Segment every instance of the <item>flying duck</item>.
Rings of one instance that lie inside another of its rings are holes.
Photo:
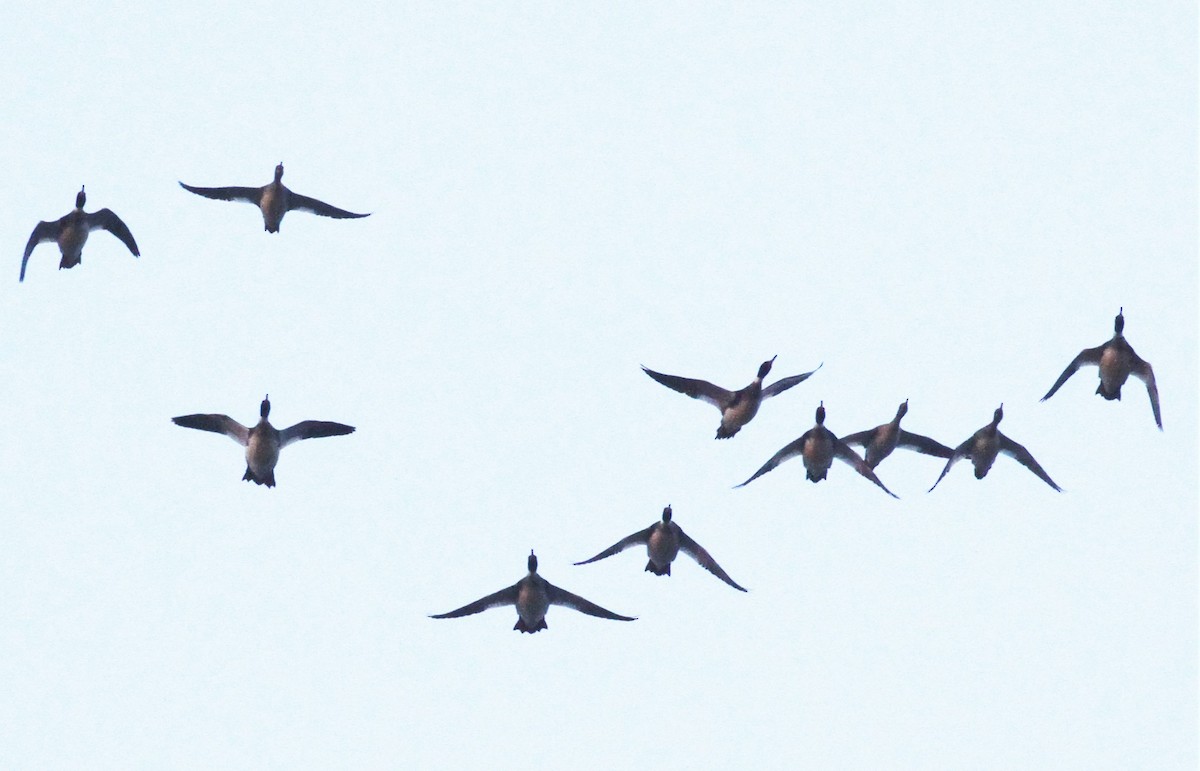
[[[737,590],[748,591],[731,579],[706,550],[689,537],[672,519],[672,509],[669,505],[662,511],[662,519],[643,530],[629,535],[590,559],[573,564],[583,565],[609,557],[637,544],[645,544],[650,559],[644,570],[657,575],[670,575],[672,562],[681,551],[690,556],[701,566]]]
[[[644,372],[659,383],[676,391],[711,404],[721,411],[722,419],[715,438],[724,439],[732,437],[755,416],[763,400],[775,396],[804,381],[822,367],[803,374],[783,378],[764,388],[762,382],[771,369],[776,356],[760,365],[756,378],[748,386],[736,391],[730,391],[703,380],[687,378],[660,373],[641,366]]]
[[[876,476],[870,466],[831,431],[824,426],[826,412],[822,401],[816,411],[816,425],[801,436],[781,449],[747,480],[734,487],[743,487],[787,460],[798,455],[802,456],[808,479],[815,483],[825,479],[835,457],[853,466],[857,472],[871,481],[892,497],[897,498]]]
[[[613,613],[583,598],[552,585],[537,573],[537,559],[532,549],[527,562],[528,574],[513,585],[450,612],[429,616],[436,619],[455,618],[479,613],[492,608],[510,605],[516,606],[518,617],[514,630],[532,634],[547,628],[545,615],[550,605],[566,606],[589,615],[613,620],[630,621],[637,619]]]
[[[268,420],[271,405],[268,394],[260,404],[260,421],[254,426],[249,428],[222,414],[193,414],[171,418],[174,423],[184,427],[224,434],[246,447],[245,454],[247,465],[242,481],[252,481],[259,485],[275,486],[274,471],[281,449],[296,441],[313,438],[343,435],[355,432],[354,427],[334,422],[308,420],[300,422],[281,431],[273,427]]]
[[[62,254],[59,269],[69,269],[81,263],[82,250],[92,230],[100,229],[107,230],[123,242],[135,257],[141,256],[138,247],[128,227],[114,212],[106,208],[90,213],[82,211],[86,201],[85,185],[76,196],[75,209],[54,222],[41,221],[34,229],[26,245],[22,260],[19,281],[24,280],[28,260],[35,247],[45,241],[56,241]]]
[[[236,187],[209,188],[192,186],[179,182],[185,190],[211,199],[231,201],[245,201],[258,206],[262,212],[265,230],[271,234],[279,231],[281,221],[287,212],[297,209],[332,218],[362,218],[370,215],[350,212],[309,197],[294,193],[281,182],[285,167],[280,163],[275,167],[274,181],[260,188]]]
[[[953,452],[950,448],[928,437],[906,431],[900,428],[900,421],[908,411],[908,399],[899,405],[894,418],[889,422],[868,430],[844,436],[841,440],[848,445],[860,444],[864,446],[864,458],[868,466],[874,469],[896,449],[900,447],[943,458],[950,458]]]
[[[975,432],[971,437],[955,448],[937,480],[930,489],[931,492],[959,459],[968,458],[973,462],[977,480],[986,476],[999,453],[1003,453],[1015,459],[1035,474],[1055,490],[1061,492],[1061,488],[1055,483],[1025,447],[1010,439],[998,430],[998,425],[1003,417],[1003,403],[994,412],[993,420],[987,425]]]
[[[1108,400],[1120,400],[1121,388],[1131,374],[1145,383],[1157,426],[1162,431],[1162,424],[1158,393],[1152,366],[1136,354],[1123,336],[1124,320],[1122,306],[1114,321],[1114,336],[1107,342],[1099,346],[1082,350],[1065,369],[1041,401],[1048,400],[1082,365],[1094,365],[1099,367],[1100,384],[1095,392]]]

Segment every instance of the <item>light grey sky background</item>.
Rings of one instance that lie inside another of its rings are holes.
[[[0,11],[0,228],[6,248],[0,291],[0,492],[0,765],[16,768],[731,768],[1195,768],[1197,761],[1197,15],[1194,3],[696,3],[150,4],[15,3]],[[981,482],[962,463],[929,495],[942,461],[901,451],[877,469],[897,502],[840,464],[815,486],[795,459],[743,489],[730,489],[810,426],[819,400],[840,435],[884,423],[908,397],[907,428],[956,446],[1005,404],[1004,432],[1029,448],[1065,492],[1059,495],[1007,457]],[[226,438],[172,426],[172,415],[219,411],[249,424],[269,391],[276,426],[313,418],[355,424],[358,433],[288,447],[273,491],[242,482],[242,451]],[[511,608],[445,622],[428,619],[517,581],[532,547],[548,580],[638,621],[618,624],[553,607],[545,633],[518,635]],[[824,369],[774,400],[731,442],[713,441],[718,412],[650,381],[638,365],[740,388],[774,354],[777,376]],[[1166,431],[1156,430],[1143,386],[1131,380],[1118,403],[1095,397],[1096,369],[1082,370],[1047,403],[1037,402],[1078,350],[1105,342],[1123,305],[1128,339],[1156,370]],[[20,251],[35,224],[67,213],[80,186],[127,222],[143,252],[137,261],[107,232],[92,235],[79,268],[59,273],[56,247],[40,245],[18,285]],[[571,565],[654,521],[664,505],[749,593],[737,593],[683,557],[667,579],[645,574],[643,550],[577,568]],[[263,185],[281,160],[291,189],[372,217],[344,222],[294,212],[269,236],[252,206],[200,199],[176,185]]]

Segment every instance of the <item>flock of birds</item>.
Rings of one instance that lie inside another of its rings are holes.
[[[36,246],[47,241],[56,241],[61,253],[59,269],[72,268],[81,263],[83,248],[91,231],[99,229],[106,230],[121,240],[135,257],[140,257],[140,252],[129,228],[114,212],[106,208],[90,213],[85,213],[86,194],[84,185],[76,196],[75,209],[55,221],[42,221],[35,227],[26,245],[21,264],[20,281],[24,281],[28,261]],[[178,183],[187,191],[212,199],[253,203],[261,210],[266,231],[276,233],[285,214],[292,210],[301,210],[332,218],[362,218],[370,215],[350,212],[309,197],[294,193],[281,182],[285,167],[281,163],[276,166],[273,182],[261,187],[224,187],[214,188],[190,186],[182,182]]]
[[[992,420],[953,449],[928,437],[901,429],[900,424],[908,409],[908,400],[900,404],[893,419],[874,428],[839,437],[825,426],[826,411],[822,402],[816,407],[816,425],[771,456],[740,488],[798,455],[802,459],[808,479],[815,483],[825,479],[835,459],[844,461],[890,496],[895,497],[873,471],[898,447],[948,460],[930,491],[935,488],[959,460],[971,459],[977,479],[985,477],[1000,453],[1012,457],[1058,492],[1062,490],[1023,445],[1002,434],[998,427],[1003,417],[1003,403],[994,411]],[[274,488],[274,471],[281,449],[298,440],[351,434],[356,428],[338,422],[306,420],[279,431],[269,423],[269,394],[261,401],[259,422],[250,428],[223,414],[189,414],[171,419],[180,426],[227,435],[245,448],[246,470],[242,480]],[[436,619],[463,617],[501,606],[514,605],[519,617],[513,629],[531,634],[546,628],[545,615],[550,605],[562,605],[596,617],[626,621],[636,618],[618,614],[554,585],[537,573],[537,556],[531,551],[527,561],[527,574],[516,583],[452,611],[431,616]],[[648,376],[668,388],[715,406],[722,414],[715,438],[730,439],[757,415],[763,400],[780,394],[813,376],[820,368],[763,385],[776,357],[761,363],[753,382],[733,392],[704,380],[666,374],[642,367]],[[1159,399],[1152,366],[1137,355],[1124,336],[1123,307],[1115,318],[1112,338],[1098,346],[1084,349],[1071,361],[1041,401],[1051,398],[1082,366],[1098,366],[1100,382],[1096,393],[1108,400],[1120,400],[1122,387],[1131,375],[1145,383],[1157,428],[1162,429]],[[55,241],[61,254],[59,270],[79,266],[90,231],[100,229],[114,234],[136,258],[141,255],[129,227],[107,207],[87,214],[85,188],[80,188],[73,210],[57,220],[39,222],[28,239],[21,262],[20,281],[24,281],[29,258],[40,242]],[[646,546],[649,561],[644,569],[657,575],[670,575],[671,565],[681,551],[734,589],[745,592],[698,543],[688,536],[673,519],[672,506],[665,507],[659,521],[624,538],[579,565],[596,562],[635,546]],[[179,182],[185,190],[211,199],[254,203],[261,211],[266,232],[276,233],[286,212],[300,210],[335,218],[366,217],[290,191],[282,182],[283,163],[275,167],[273,182],[261,187],[196,187]],[[862,445],[862,457],[850,445]]]

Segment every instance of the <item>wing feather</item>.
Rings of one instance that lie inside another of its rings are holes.
[[[775,396],[806,380],[814,374],[823,366],[823,361],[817,368],[812,371],[798,375],[791,376],[783,378],[762,389],[761,397],[764,399]]]
[[[224,434],[245,447],[249,443],[249,429],[226,415],[220,414],[193,414],[171,418],[174,423],[184,427]]]
[[[730,576],[726,573],[705,549],[679,529],[680,549],[691,557],[702,567],[735,589],[746,592],[747,590],[732,580]]]
[[[728,390],[715,385],[707,381],[665,374],[654,371],[642,366],[643,371],[654,380],[665,386],[690,397],[704,401],[723,411],[728,404],[734,399],[734,393]]]
[[[897,498],[878,478],[868,464],[844,442],[838,439],[831,432],[835,456],[852,466],[858,473],[874,483],[890,496]]]
[[[633,621],[637,617],[629,617],[617,614],[579,596],[546,582],[546,588],[551,604],[568,607],[588,615],[612,620]]]
[[[1061,492],[1062,490],[1050,477],[1026,448],[1001,433],[998,436],[1000,452],[1006,454],[1015,459],[1035,474],[1055,490]]]
[[[300,440],[350,434],[356,431],[355,427],[335,422],[307,420],[296,424],[281,431],[280,436],[281,448]]]
[[[802,453],[804,445],[810,434],[811,430],[782,448],[776,453],[748,479],[735,487],[735,489],[747,485],[759,477],[767,473],[785,461]]]
[[[1098,365],[1105,345],[1093,348],[1085,349],[1079,353],[1065,369],[1051,388],[1040,401],[1048,400],[1082,365]]]
[[[139,257],[140,253],[134,238],[126,224],[110,209],[105,208],[86,215],[86,221],[89,229],[103,229],[111,233],[124,243],[135,257]]]
[[[841,441],[848,445],[859,444],[863,445],[864,447],[869,445],[873,439],[878,428],[858,432],[841,437]]]
[[[508,605],[515,605],[518,596],[519,583],[486,596],[450,612],[429,616],[436,619],[455,618],[479,613],[492,608]]]
[[[338,208],[318,200],[289,191],[288,202],[288,211],[297,209],[307,211],[322,216],[337,218],[361,218],[370,216],[370,213],[360,214]]]
[[[598,554],[591,558],[574,564],[579,565],[588,564],[614,555],[626,549],[638,544],[645,544],[647,543],[655,525],[651,525],[650,527],[627,536]]]
[[[953,454],[954,450],[928,437],[906,431],[901,428],[897,445],[925,454],[943,458],[950,458]]]
[[[931,492],[947,474],[953,465],[960,460],[969,456],[970,449],[974,440],[974,435],[954,449],[941,473],[933,485],[927,492]]]
[[[40,221],[33,230],[24,250],[21,266],[19,281],[24,281],[27,263],[35,247],[42,242],[56,240],[61,227],[61,219],[53,222]]]
[[[1160,410],[1159,397],[1154,375],[1151,365],[1131,351],[1134,361],[1134,365],[1130,373],[1144,382],[1147,390],[1155,420],[1159,430],[1163,428]]]
[[[192,186],[179,182],[180,186],[186,190],[195,194],[212,199],[228,201],[241,201],[251,203],[256,206],[260,206],[263,188],[239,187],[219,187],[213,188]]]

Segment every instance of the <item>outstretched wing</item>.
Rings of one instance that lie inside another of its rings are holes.
[[[928,437],[906,431],[901,429],[897,445],[925,454],[943,458],[949,458],[953,455],[954,450]]]
[[[349,434],[355,431],[355,427],[334,422],[309,420],[303,421],[285,429],[280,432],[280,444],[281,448],[299,440]]]
[[[61,227],[61,220],[53,222],[40,221],[34,229],[25,247],[22,260],[19,280],[23,281],[25,275],[27,263],[32,252],[40,242],[56,240]]]
[[[694,559],[697,563],[735,589],[746,592],[747,590],[733,581],[705,549],[679,529],[680,549]]]
[[[783,378],[762,389],[761,396],[764,399],[777,395],[806,380],[823,366],[823,361],[817,368],[812,371],[798,375]]]
[[[1085,349],[1079,353],[1065,369],[1051,388],[1040,401],[1048,400],[1082,365],[1098,365],[1105,346],[1102,345],[1094,348]]]
[[[1055,490],[1061,492],[1061,488],[1055,483],[1025,447],[1000,433],[998,435],[999,451],[1015,459],[1035,474]]]
[[[646,544],[655,525],[651,526],[641,531],[632,534],[622,539],[613,545],[591,558],[574,564],[581,565],[597,561],[614,555],[632,546],[639,544]]]
[[[974,435],[953,450],[944,468],[934,484],[927,492],[931,492],[940,482],[946,475],[954,464],[958,461],[969,456],[970,449],[974,440]]]
[[[289,191],[288,202],[288,210],[299,209],[323,216],[334,218],[361,218],[370,216],[369,212],[364,214],[350,212],[333,206],[318,200]]]
[[[193,414],[171,418],[175,424],[185,427],[224,434],[245,447],[248,443],[249,429],[226,415],[218,414]]]
[[[755,479],[770,471],[785,461],[802,453],[804,444],[811,432],[811,430],[778,451],[757,471],[748,479],[734,488],[746,486]]]
[[[878,430],[878,426],[877,428],[862,431],[841,437],[841,441],[848,445],[859,444],[867,447],[873,439],[875,434]]]
[[[614,613],[595,604],[588,600],[546,582],[546,588],[551,604],[569,607],[581,612],[592,616],[615,620],[629,621],[636,620],[636,617],[628,617]]]
[[[130,231],[124,222],[110,209],[105,208],[86,215],[86,222],[89,229],[104,229],[111,233],[124,243],[135,257],[141,256],[138,247]]]
[[[694,379],[665,374],[654,371],[642,366],[643,371],[654,380],[671,389],[689,396],[706,402],[722,410],[734,399],[734,393],[704,380]]]
[[[436,619],[453,618],[476,614],[492,608],[508,605],[516,605],[519,583],[498,591],[450,612],[429,616]]]
[[[260,205],[263,188],[237,187],[225,187],[213,188],[192,186],[179,182],[184,189],[198,195],[217,200],[250,202],[256,206]]]
[[[1143,381],[1146,386],[1157,426],[1161,431],[1163,427],[1160,412],[1159,398],[1154,375],[1151,365],[1139,357],[1131,349],[1130,352],[1134,360],[1131,374]]]
[[[835,456],[852,466],[858,473],[871,481],[893,498],[899,498],[890,491],[878,478],[868,464],[843,441],[838,439],[831,432]]]

